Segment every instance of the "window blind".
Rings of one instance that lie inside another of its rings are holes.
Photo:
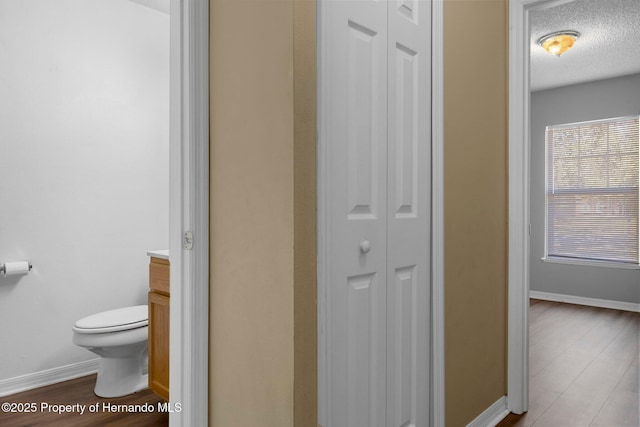
[[[639,264],[639,155],[640,125],[638,116],[593,121],[546,127],[546,245],[546,257],[619,262]]]

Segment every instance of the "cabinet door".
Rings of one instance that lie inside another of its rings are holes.
[[[169,318],[170,297],[151,291],[149,294],[149,388],[167,401],[169,400]]]

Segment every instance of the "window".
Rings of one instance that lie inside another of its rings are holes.
[[[639,116],[633,116],[595,121],[551,126],[546,127],[546,229],[545,258],[560,260],[601,261],[639,265]]]

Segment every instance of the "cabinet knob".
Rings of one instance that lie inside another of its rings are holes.
[[[368,240],[364,240],[360,242],[360,246],[361,252],[365,254],[369,252],[371,248],[371,244]]]

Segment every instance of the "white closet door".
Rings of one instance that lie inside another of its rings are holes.
[[[326,427],[428,426],[429,325],[428,321],[430,270],[430,110],[430,3],[426,1],[347,1],[325,0],[320,25],[326,43],[322,45],[321,62],[326,74],[321,76],[325,135],[323,148],[327,161],[327,194],[322,211],[327,212],[324,237],[328,249],[326,295]]]
[[[386,274],[387,108],[387,14],[386,1],[329,1],[330,10],[329,83],[329,138],[330,220],[330,280],[328,286],[329,314],[328,318],[329,426],[342,427],[381,427],[385,425],[386,387]]]
[[[429,369],[431,254],[430,224],[431,200],[431,3],[426,1],[388,1],[389,34],[388,39],[388,150],[387,313],[387,427],[425,427],[429,425]]]

